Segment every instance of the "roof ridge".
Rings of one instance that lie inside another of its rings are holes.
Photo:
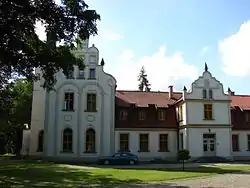
[[[249,95],[245,94],[235,94],[233,95],[232,96],[247,97],[250,97],[250,93]]]
[[[132,90],[117,90],[115,91],[122,92],[138,92],[138,93],[140,92],[143,93],[141,92],[146,93],[169,93],[169,91],[146,91],[148,92],[144,91]],[[173,91],[173,93],[183,94],[181,93],[183,92],[177,91]]]

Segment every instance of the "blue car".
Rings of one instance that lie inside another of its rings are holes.
[[[128,165],[126,164],[132,165],[137,164],[139,160],[138,161],[138,156],[135,155],[135,154],[128,152],[118,152],[114,154],[115,155],[105,157],[101,157],[99,160],[99,164],[110,165]]]

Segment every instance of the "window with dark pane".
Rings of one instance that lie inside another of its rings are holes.
[[[213,118],[213,108],[212,104],[204,104],[204,119],[207,120],[212,120]]]
[[[73,111],[74,109],[74,93],[70,92],[71,93],[65,93],[64,104],[64,110],[69,111]]]
[[[237,135],[232,135],[232,150],[235,152],[239,151],[239,136]]]
[[[129,151],[129,134],[120,134],[120,151],[122,152]]]
[[[147,134],[140,134],[140,142],[139,140],[140,144],[140,147],[139,145],[140,151],[141,152],[148,152],[149,150],[149,135]]]
[[[90,68],[89,71],[89,79],[95,79],[96,75],[95,74],[95,68]]]
[[[247,135],[247,146],[249,152],[250,150],[250,135]]]
[[[66,128],[65,130],[64,128],[63,135],[63,152],[72,152],[73,150],[73,133],[72,129],[68,128]]]
[[[96,108],[96,94],[94,93],[88,93],[87,96],[87,112],[96,112],[97,111]]]
[[[95,130],[91,129],[88,129],[86,132],[86,143],[85,141],[86,145],[85,148],[86,152],[90,153],[94,153],[96,148],[95,145],[96,141],[95,143]]]
[[[209,92],[209,98],[212,99],[213,97],[213,90],[210,89]]]
[[[205,89],[203,89],[203,98],[206,99],[207,97],[207,90]]]
[[[167,152],[168,150],[168,134],[160,134],[159,137],[159,151],[163,152]]]

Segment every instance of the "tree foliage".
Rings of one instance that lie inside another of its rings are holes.
[[[7,148],[13,148],[17,153],[20,151],[22,142],[22,131],[25,123],[26,124],[30,125],[31,116],[32,98],[32,82],[25,79],[18,79],[2,91],[1,94],[5,94],[5,101],[2,101],[0,104],[4,104],[0,108],[1,113],[0,122],[0,130],[1,138],[4,138],[4,143],[0,148],[7,146]]]
[[[191,156],[190,155],[189,150],[183,149],[178,151],[178,157],[177,155],[178,161],[181,161],[182,163],[182,169],[184,172],[185,161],[190,159]]]
[[[56,80],[54,74],[60,70],[66,71],[74,66],[82,63],[82,58],[76,58],[71,52],[74,48],[75,42],[81,42],[77,39],[85,40],[91,35],[97,35],[97,21],[100,20],[100,15],[94,10],[89,10],[87,4],[82,0],[62,0],[60,5],[56,4],[54,0],[34,0],[1,0],[0,5],[0,26],[1,30],[0,35],[0,91],[2,91],[4,85],[8,84],[10,79],[14,76],[23,76],[30,80],[35,80],[34,68],[40,67],[45,80],[44,87],[51,90]],[[39,39],[35,31],[35,24],[39,21],[45,25],[47,36],[47,42]]]
[[[143,66],[140,71],[138,78],[139,83],[138,88],[140,91],[144,91],[148,92],[152,89],[150,87],[151,85],[148,80],[147,77],[147,76],[144,66]]]

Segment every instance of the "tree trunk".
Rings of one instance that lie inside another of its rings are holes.
[[[182,160],[182,170],[184,171],[185,160]]]

